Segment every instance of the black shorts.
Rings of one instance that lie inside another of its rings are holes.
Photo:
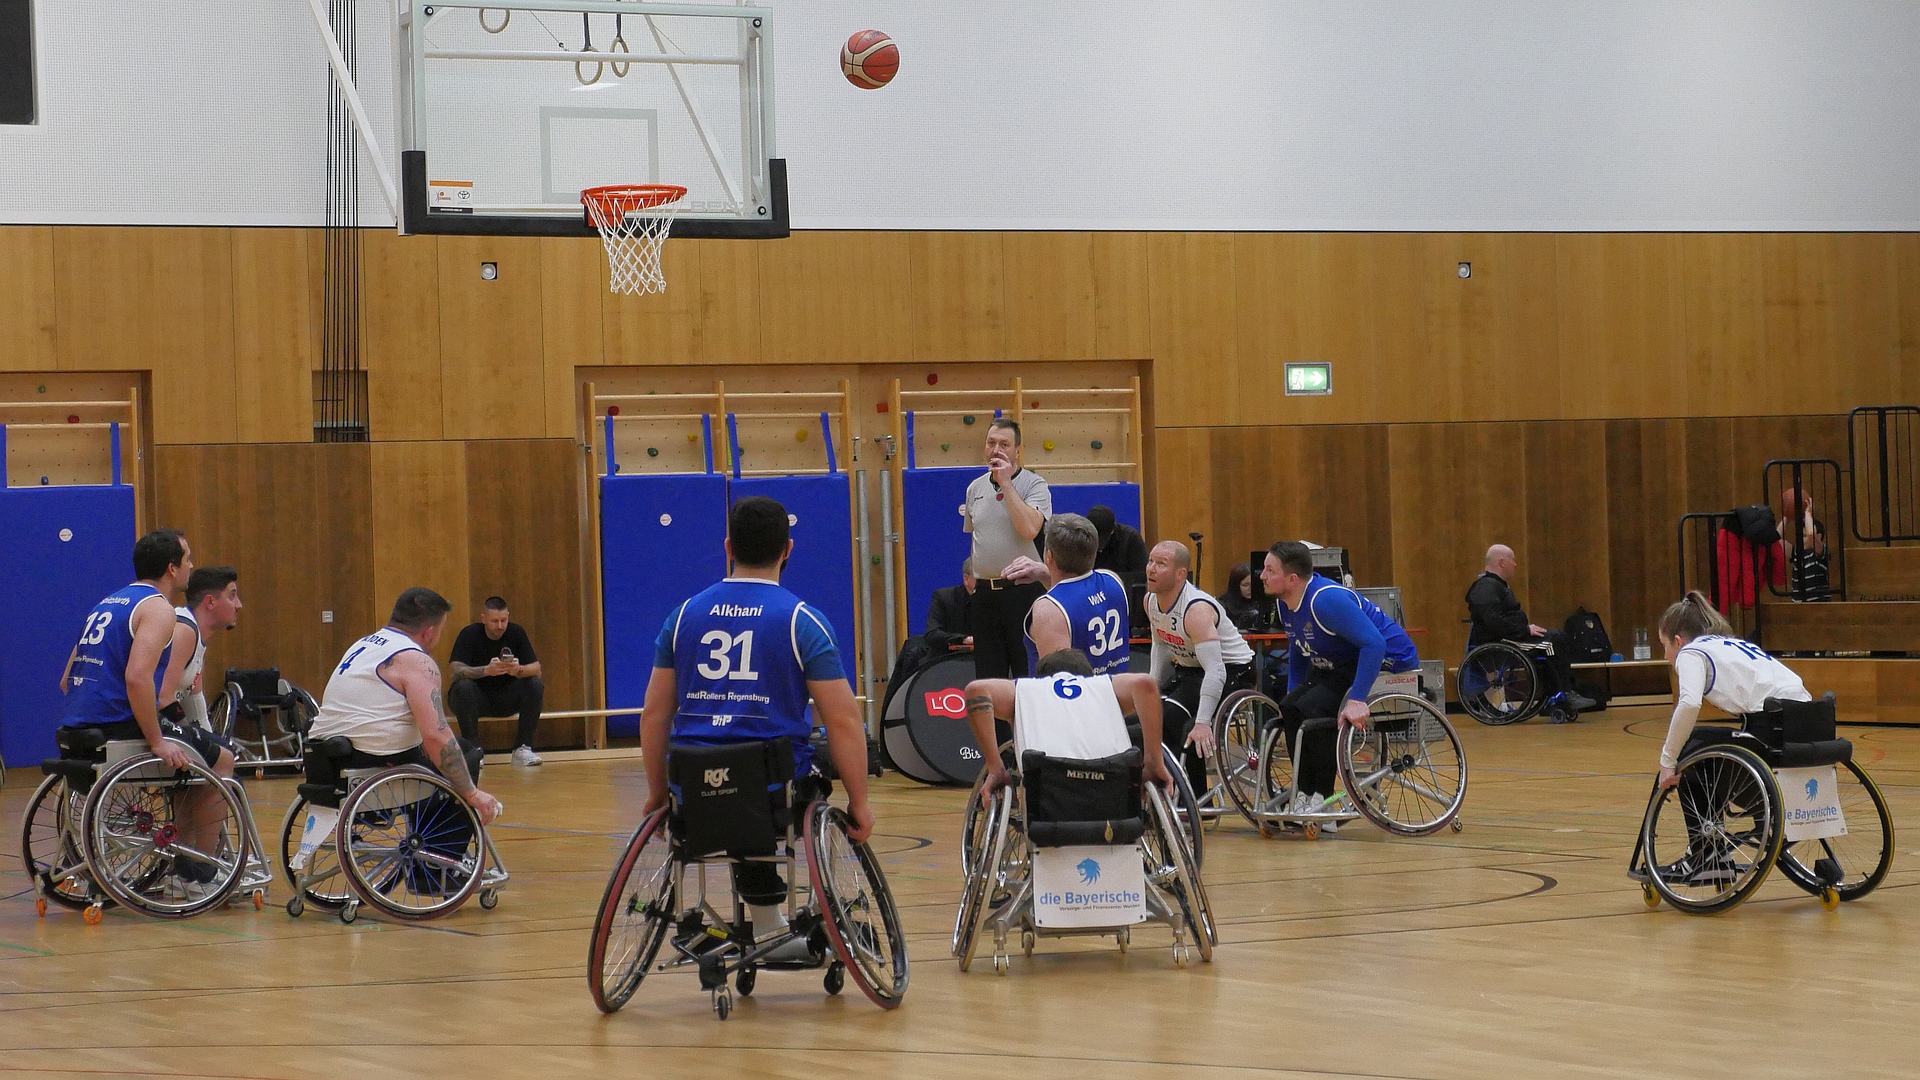
[[[186,745],[198,755],[204,765],[210,769],[216,765],[222,749],[232,753],[233,747],[230,741],[196,725],[180,725],[162,718],[159,723],[163,736]],[[72,725],[97,727],[110,740],[146,740],[137,721],[128,721],[94,725]]]

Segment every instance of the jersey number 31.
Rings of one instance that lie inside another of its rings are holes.
[[[752,668],[752,646],[753,630],[744,631],[736,636],[721,630],[712,630],[701,637],[701,644],[712,648],[709,657],[695,668],[698,674],[709,679],[757,680],[760,674]],[[739,659],[736,665],[731,654],[736,645],[739,649]]]

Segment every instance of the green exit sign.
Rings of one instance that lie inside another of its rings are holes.
[[[1327,395],[1331,393],[1331,364],[1326,362],[1300,362],[1284,364],[1285,392],[1287,396],[1304,395]]]

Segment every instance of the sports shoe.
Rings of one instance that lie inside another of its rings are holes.
[[[542,759],[529,745],[521,745],[512,752],[512,764],[516,766],[537,766],[542,764]]]
[[[1569,693],[1566,702],[1567,707],[1576,713],[1592,710],[1596,708],[1598,704],[1595,700],[1576,693]]]
[[[1724,884],[1734,881],[1738,875],[1737,868],[1730,858],[1709,859],[1690,853],[1658,869],[1660,879],[1672,885],[1705,885]],[[1629,870],[1628,875],[1631,880],[1648,882],[1648,874],[1643,866]]]
[[[1295,795],[1289,809],[1291,815],[1298,816],[1325,813],[1326,801],[1324,796],[1318,794],[1299,791]]]

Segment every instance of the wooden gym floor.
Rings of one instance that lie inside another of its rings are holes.
[[[515,878],[497,911],[465,910],[422,927],[284,914],[284,884],[263,913],[244,907],[173,925],[114,912],[93,928],[66,911],[37,918],[9,838],[0,870],[0,1072],[8,1075],[285,1077],[826,1076],[1263,1077],[1911,1076],[1920,1044],[1911,1006],[1920,993],[1919,852],[1900,851],[1886,885],[1866,900],[1829,913],[1776,874],[1748,905],[1710,920],[1647,909],[1622,870],[1643,805],[1665,709],[1636,708],[1591,715],[1578,726],[1487,729],[1459,719],[1473,768],[1464,833],[1396,840],[1361,824],[1320,842],[1264,840],[1234,821],[1209,836],[1206,873],[1224,936],[1213,965],[1174,969],[1163,930],[1142,930],[1127,957],[1106,944],[1049,942],[1005,976],[959,973],[946,948],[960,878],[955,840],[964,792],[928,789],[892,775],[876,786],[883,857],[913,939],[913,984],[901,1010],[883,1014],[854,992],[826,1000],[815,973],[768,973],[728,1023],[717,1022],[691,973],[651,978],[624,1012],[603,1019],[592,1006],[582,975],[593,905],[644,796],[637,760],[554,762],[534,771],[491,767],[484,778],[508,808],[496,837]],[[1887,792],[1897,822],[1920,828],[1920,729],[1852,728],[1859,757]],[[292,781],[249,784],[262,831],[273,845]],[[14,770],[0,806],[10,838],[38,772]]]

